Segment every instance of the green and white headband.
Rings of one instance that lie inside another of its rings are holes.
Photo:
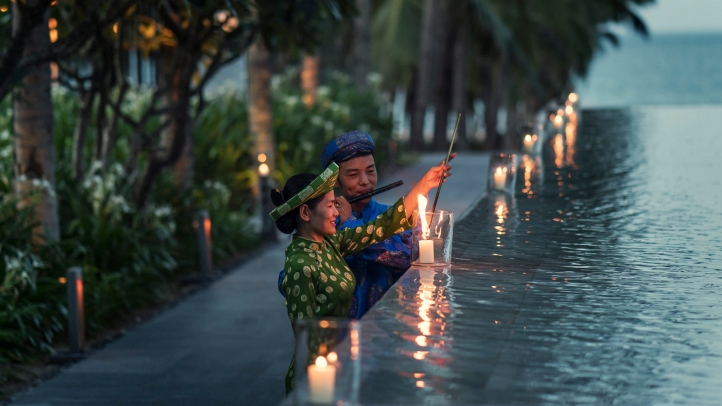
[[[333,190],[335,184],[339,173],[339,166],[335,163],[331,163],[327,168],[306,187],[304,189],[270,212],[270,215],[274,221],[306,202]]]

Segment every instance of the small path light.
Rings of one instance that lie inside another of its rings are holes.
[[[58,282],[66,285],[67,299],[68,333],[68,351],[60,351],[50,356],[50,362],[58,364],[64,364],[77,361],[84,358],[85,354],[85,336],[84,303],[83,276],[81,267],[72,267],[66,270],[66,277],[58,277]]]
[[[84,316],[83,279],[81,267],[72,267],[67,270],[66,275],[67,306],[68,316],[69,349],[71,353],[82,353],[85,345]]]
[[[193,225],[197,232],[197,243],[199,255],[200,277],[205,282],[209,281],[211,277],[213,269],[211,245],[211,232],[212,226],[208,211],[204,210],[201,210],[196,214],[196,218]]]

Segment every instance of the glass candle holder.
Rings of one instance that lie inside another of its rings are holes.
[[[360,382],[360,326],[358,320],[338,319],[307,319],[297,320],[295,325],[296,343],[294,370],[295,387],[293,393],[294,405],[325,405],[348,406],[357,405]]]
[[[541,132],[537,131],[537,126],[533,125],[526,125],[522,127],[521,138],[522,136],[522,141],[521,145],[523,153],[529,155],[536,155],[539,153],[541,142]]]
[[[429,212],[416,212],[412,232],[411,257],[411,264],[415,266],[438,267],[450,266],[453,238],[454,213],[442,210],[438,210],[433,213]],[[425,216],[426,222],[422,221],[421,215]]]
[[[501,153],[490,156],[488,186],[488,190],[494,192],[505,192],[513,195],[516,173],[516,154],[509,154]]]

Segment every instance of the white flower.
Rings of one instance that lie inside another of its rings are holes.
[[[378,86],[382,81],[383,78],[381,74],[374,72],[372,72],[367,75],[367,81],[370,85],[374,86]]]
[[[327,86],[319,86],[317,89],[317,96],[321,97],[325,97],[329,95],[330,93],[330,88]]]
[[[166,205],[167,206],[161,206],[153,210],[153,213],[155,217],[161,218],[165,217],[170,216],[172,212],[170,207]]]
[[[315,125],[319,126],[323,125],[323,120],[320,116],[316,115],[314,115],[310,118],[310,122]]]
[[[285,98],[285,103],[288,105],[286,106],[292,107],[296,106],[300,101],[300,98],[297,96],[289,96]]]

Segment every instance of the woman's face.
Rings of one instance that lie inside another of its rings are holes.
[[[339,214],[335,206],[335,199],[334,192],[330,191],[324,195],[323,199],[319,202],[313,210],[310,210],[310,216],[309,225],[313,233],[322,236],[334,235],[336,231],[336,219]]]

